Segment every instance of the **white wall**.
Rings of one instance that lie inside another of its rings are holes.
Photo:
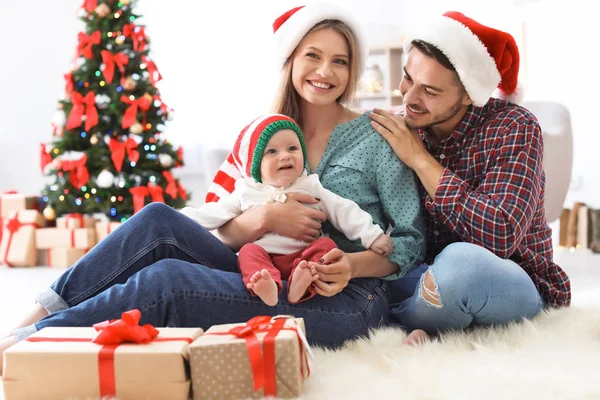
[[[151,52],[164,78],[158,85],[166,103],[175,109],[176,115],[167,132],[171,141],[185,145],[188,167],[180,172],[189,188],[196,191],[196,201],[203,197],[203,180],[194,174],[205,169],[197,142],[209,146],[231,144],[240,128],[253,117],[268,110],[277,75],[272,66],[268,45],[272,20],[282,12],[300,3],[313,3],[321,1],[262,0],[258,2],[226,1],[201,2],[177,0],[170,3],[142,0],[138,4],[151,39]],[[600,208],[600,169],[597,165],[596,151],[600,144],[593,103],[600,90],[600,77],[592,60],[596,43],[590,39],[600,37],[600,29],[593,19],[599,14],[600,6],[591,0],[572,0],[566,4],[557,0],[531,0],[519,8],[510,0],[487,1],[465,0],[347,0],[328,0],[350,9],[365,26],[371,46],[398,44],[405,29],[428,15],[436,15],[448,9],[455,9],[514,34],[525,51],[521,78],[526,83],[526,99],[558,100],[567,105],[572,112],[575,140],[574,185],[566,204],[579,199]],[[50,121],[63,90],[63,74],[69,68],[76,44],[76,34],[82,28],[75,14],[82,0],[63,0],[56,2],[32,0],[24,2],[0,2],[0,15],[5,16],[0,28],[0,171],[0,190],[11,188],[26,192],[38,193],[44,183],[39,170],[38,143],[50,139]]]

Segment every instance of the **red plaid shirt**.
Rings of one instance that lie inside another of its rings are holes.
[[[492,98],[484,107],[470,107],[450,138],[440,143],[424,131],[419,130],[425,145],[432,155],[445,169],[439,182],[434,200],[423,190],[424,203],[426,208],[427,262],[431,264],[436,256],[449,244],[458,241],[469,242],[482,246],[502,258],[508,258],[519,264],[530,276],[547,305],[553,307],[569,305],[571,297],[570,282],[565,272],[553,262],[552,234],[545,217],[544,202],[545,177],[542,164],[543,150],[543,139],[538,121],[527,109]]]

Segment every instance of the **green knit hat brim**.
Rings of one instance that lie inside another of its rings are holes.
[[[263,154],[268,142],[274,134],[282,130],[290,129],[296,132],[300,143],[304,162],[306,161],[307,157],[305,144],[302,132],[299,126],[294,122],[287,120],[279,120],[271,123],[264,128],[257,142],[257,144],[253,154],[251,169],[251,175],[254,180],[259,183],[262,183],[260,170]]]

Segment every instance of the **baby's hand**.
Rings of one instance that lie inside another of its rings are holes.
[[[371,245],[370,249],[377,253],[381,255],[388,256],[392,252],[393,248],[393,244],[389,236],[385,235],[386,234],[381,234]]]

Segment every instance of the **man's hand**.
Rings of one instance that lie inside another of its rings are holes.
[[[372,120],[371,124],[376,131],[383,136],[390,145],[399,159],[405,163],[411,169],[416,170],[431,156],[425,147],[417,131],[406,126],[403,117],[381,109],[374,109],[370,116]]]

